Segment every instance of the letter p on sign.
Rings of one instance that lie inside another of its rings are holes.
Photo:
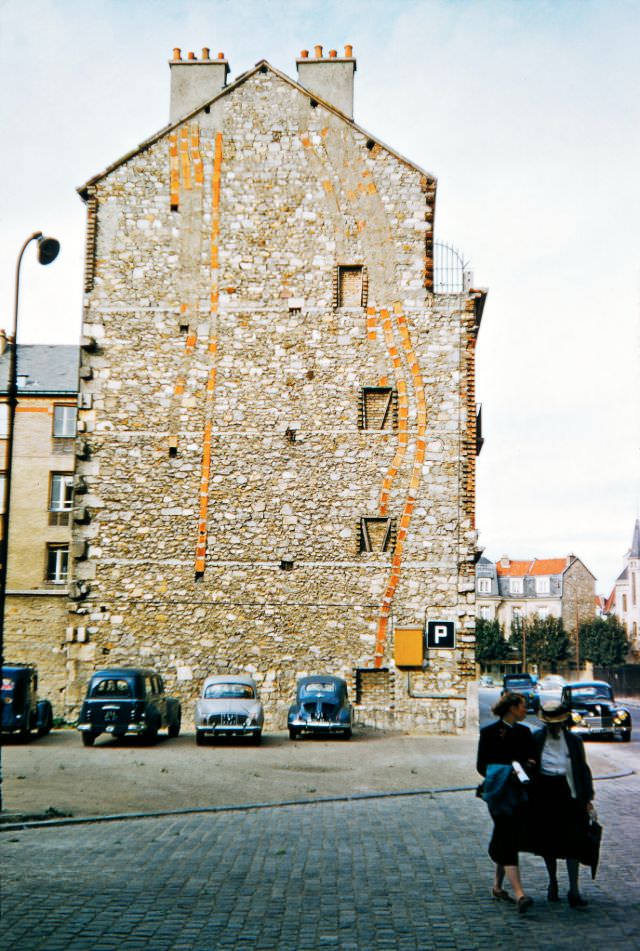
[[[427,622],[427,647],[433,649],[453,649],[455,646],[455,623],[452,621],[445,621],[438,620]]]

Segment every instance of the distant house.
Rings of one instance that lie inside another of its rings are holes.
[[[635,652],[640,651],[640,638],[639,634],[640,624],[640,519],[636,519],[633,534],[631,546],[625,557],[625,567],[615,583],[613,591],[609,599],[611,603],[611,612],[617,615],[626,628],[631,645],[631,650]]]
[[[17,353],[18,402],[15,413],[5,624],[4,657],[13,663],[36,663],[39,669],[41,692],[52,700],[55,709],[61,701],[67,674],[65,643],[74,474],[74,453],[76,430],[79,348],[75,346],[19,345]],[[0,504],[4,505],[8,467],[7,452],[8,420],[7,392],[11,341],[0,331]]]
[[[476,567],[476,594],[477,616],[487,620],[499,619],[508,638],[512,623],[537,617],[561,617],[568,634],[573,635],[581,622],[594,617],[596,613],[595,577],[578,557],[571,554],[563,558],[512,560],[505,556],[495,563],[482,556]]]

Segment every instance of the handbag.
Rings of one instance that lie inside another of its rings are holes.
[[[591,868],[592,879],[595,878],[599,860],[600,848],[602,838],[603,828],[595,818],[590,818],[586,829],[579,857],[579,862]]]

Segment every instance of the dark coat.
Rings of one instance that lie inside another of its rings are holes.
[[[482,776],[486,775],[487,766],[491,763],[508,765],[515,761],[519,762],[526,771],[531,771],[529,760],[539,761],[531,730],[518,722],[510,726],[499,720],[481,729],[477,757],[477,770]]]
[[[571,763],[576,792],[577,801],[583,805],[590,803],[594,796],[594,790],[591,771],[586,761],[583,740],[565,728],[564,735],[567,745]],[[547,727],[543,726],[533,734],[536,761],[540,764],[542,752],[547,735]]]

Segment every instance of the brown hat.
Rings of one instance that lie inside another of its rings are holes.
[[[565,705],[558,701],[553,700],[543,703],[540,710],[540,718],[546,723],[561,723],[568,719],[569,715],[569,710]]]

